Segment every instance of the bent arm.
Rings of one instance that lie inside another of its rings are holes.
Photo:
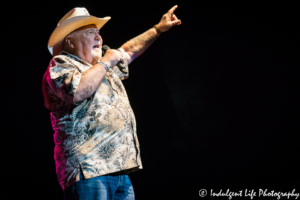
[[[82,73],[81,77],[80,82],[74,96],[74,102],[75,104],[80,102],[90,97],[99,87],[106,74],[106,69],[100,64],[96,63],[90,68],[86,71]],[[112,50],[107,51],[105,55],[101,60],[103,62],[107,64],[109,68],[115,66],[120,60],[122,63],[123,59],[121,54],[119,51],[110,49]]]
[[[95,64],[95,65],[86,71],[82,73],[79,85],[74,96],[74,102],[75,104],[80,102],[88,98],[96,91],[106,74],[106,71],[104,67],[99,64]]]

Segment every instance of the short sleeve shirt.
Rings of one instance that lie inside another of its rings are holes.
[[[63,189],[64,189],[79,180],[79,170],[82,169],[83,174],[86,179],[124,170],[128,173],[142,168],[139,143],[136,132],[136,123],[134,114],[131,107],[124,87],[121,80],[128,77],[128,68],[126,73],[121,72],[116,66],[109,70],[98,88],[90,97],[79,103],[74,104],[74,95],[80,82],[82,73],[93,66],[74,55],[64,52],[63,54],[53,57],[43,78],[43,90],[45,106],[51,111],[50,115],[53,131],[54,129],[54,144],[55,142],[54,156],[58,180]]]

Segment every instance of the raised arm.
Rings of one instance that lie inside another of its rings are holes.
[[[180,25],[181,21],[175,16],[174,12],[177,7],[177,5],[172,8],[165,14],[163,16],[161,20],[157,26],[159,32],[156,29],[152,28],[140,35],[134,38],[122,45],[126,55],[128,63],[132,62],[135,58],[141,55],[155,40],[160,34],[158,33],[168,31],[172,27],[176,25]],[[92,62],[93,66],[88,70],[82,74],[77,90],[74,96],[74,103],[78,103],[91,96],[96,90],[105,76],[106,71],[102,65],[95,62],[101,58],[99,57],[95,57]],[[107,64],[109,68],[113,67],[119,62],[123,62],[122,56],[120,52],[116,50],[110,49],[105,54],[101,60]]]
[[[176,25],[180,25],[181,21],[175,16],[174,12],[175,10],[178,6],[176,5],[170,9],[166,14],[164,14],[161,20],[157,26],[158,31],[153,27],[140,35],[134,38],[122,45],[122,47],[127,54],[126,53],[127,56],[128,64],[143,53],[156,39],[160,34],[159,32],[165,32],[169,30],[172,27]]]

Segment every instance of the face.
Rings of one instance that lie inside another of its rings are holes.
[[[74,54],[84,60],[90,63],[93,63],[98,61],[102,56],[102,46],[103,42],[101,37],[99,34],[99,29],[97,29],[95,25],[87,25],[76,30],[70,34],[66,37],[67,44],[70,48],[69,52]]]

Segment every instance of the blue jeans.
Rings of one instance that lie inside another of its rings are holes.
[[[88,179],[83,179],[83,175],[80,169],[80,181],[78,181],[69,187],[65,189],[64,194],[64,199],[67,200],[135,200],[134,194],[133,187],[130,180],[128,176],[121,172],[118,172]]]

